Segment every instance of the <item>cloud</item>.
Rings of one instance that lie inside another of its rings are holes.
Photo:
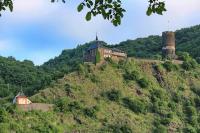
[[[175,30],[179,28],[187,27],[192,25],[199,24],[200,20],[200,7],[199,9],[200,1],[198,0],[166,0],[166,5],[168,10],[163,16],[153,15],[149,17],[145,15],[148,4],[148,0],[132,0],[122,1],[124,7],[127,11],[122,21],[122,25],[118,27],[114,27],[109,21],[105,20],[100,16],[93,18],[89,23],[85,19],[86,10],[80,13],[77,12],[76,7],[80,1],[71,0],[64,4],[60,2],[52,4],[49,0],[14,0],[14,13],[6,12],[0,19],[0,54],[7,56],[11,55],[16,57],[21,60],[26,59],[31,59],[37,64],[42,64],[42,62],[46,61],[50,58],[59,54],[61,50],[74,47],[78,44],[82,44],[95,39],[96,32],[98,32],[100,39],[113,44],[129,39],[134,39],[138,37],[143,37],[154,34],[161,34],[165,30]]]

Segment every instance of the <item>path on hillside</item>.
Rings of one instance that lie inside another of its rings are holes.
[[[166,61],[157,60],[151,59],[147,59],[135,58],[131,57],[130,59],[135,59],[133,60],[139,61],[151,63],[163,63]],[[171,61],[175,64],[181,64],[184,62],[180,60],[173,60]]]

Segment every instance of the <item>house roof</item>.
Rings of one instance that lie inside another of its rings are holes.
[[[98,41],[94,41],[93,44],[90,45],[88,49],[89,50],[100,48],[104,48],[104,46],[103,42],[96,40]]]
[[[126,53],[121,50],[116,48],[112,48],[112,51],[117,52],[124,53]]]

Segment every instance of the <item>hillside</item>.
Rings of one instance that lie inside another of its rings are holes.
[[[200,120],[199,115],[200,97],[200,69],[194,61],[185,61],[183,65],[167,63],[162,64],[159,60],[154,63],[147,60],[135,59],[125,63],[116,64],[111,62],[99,68],[92,65],[83,65],[82,59],[83,53],[93,42],[90,42],[73,49],[65,50],[57,57],[52,59],[40,66],[35,66],[30,60],[18,61],[12,57],[0,57],[0,129],[6,133],[11,131],[24,132],[61,132],[65,131],[100,132],[131,132],[135,131],[140,133],[152,131],[155,132],[175,131],[180,132],[199,132],[199,124]],[[141,38],[134,40],[128,40],[117,45],[109,45],[104,43],[108,47],[119,48],[127,52],[129,57],[135,57],[155,59],[160,59],[161,53],[161,36],[150,36],[146,38]],[[200,38],[200,25],[176,31],[177,52],[189,52],[199,62]],[[12,99],[22,88],[26,95],[31,96],[31,100],[35,102],[52,103],[56,105],[54,111],[46,112],[40,112],[36,111],[28,112],[22,112],[15,109],[11,104]],[[182,59],[188,58],[188,55],[184,55]]]
[[[174,132],[179,132],[192,133],[199,132],[200,119],[199,115],[200,99],[200,75],[200,67],[198,66],[192,69],[188,69],[183,65],[173,64],[169,62],[164,63],[131,59],[127,61],[118,64],[110,61],[101,66],[97,67],[92,64],[79,65],[77,71],[67,74],[62,78],[53,83],[48,87],[30,98],[35,102],[51,103],[55,104],[54,111],[48,112],[40,112],[36,111],[30,112],[21,112],[9,107],[7,111],[3,110],[0,111],[0,129],[5,129],[2,131],[32,132],[86,132],[90,133],[97,132],[130,133],[134,132],[139,133],[144,133],[153,132],[157,133]]]
[[[46,87],[54,80],[61,78],[66,74],[77,70],[79,64],[82,63],[82,59],[84,51],[89,47],[92,42],[80,45],[73,49],[63,50],[61,54],[57,57],[48,61],[41,66],[36,66],[30,61],[26,60],[21,62],[16,60],[12,57],[6,58],[0,56],[0,98],[9,97],[11,98],[18,92],[22,89],[28,95],[32,95],[36,93],[40,90]],[[107,45],[105,42],[103,43],[109,47],[119,48],[123,50],[127,53],[129,57],[134,57],[160,59],[161,55],[161,36],[150,36],[146,38],[139,38],[135,40],[128,40],[116,45]],[[196,60],[200,61],[199,57],[200,57],[200,25],[197,26],[186,28],[176,31],[177,52],[189,52]]]
[[[104,44],[108,46],[106,47],[118,48],[126,52],[130,58],[131,57],[147,58],[160,59],[161,57],[161,48],[162,50],[161,37],[159,36],[150,36],[145,38],[140,38],[133,40],[129,40],[122,42],[118,44],[112,45]],[[71,72],[72,70],[76,70],[78,63],[82,63],[82,59],[84,51],[89,47],[92,42],[88,43],[85,43],[87,44],[77,46],[77,48],[69,50],[63,50],[61,54],[57,57],[48,61],[48,62],[44,63],[41,67],[48,71],[52,73],[55,71],[61,75],[65,72]],[[196,59],[200,62],[200,58],[199,60],[200,54],[200,25],[199,25],[188,28],[186,28],[179,30],[176,31],[176,33],[177,53],[182,52],[188,52],[192,57]]]

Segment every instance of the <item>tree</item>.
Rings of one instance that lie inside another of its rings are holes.
[[[80,12],[85,8],[89,9],[89,10],[86,14],[85,18],[88,22],[89,21],[94,17],[98,15],[102,15],[103,18],[110,21],[113,25],[117,26],[121,24],[121,20],[125,14],[123,13],[127,11],[123,8],[122,9],[122,4],[121,0],[83,0],[77,7],[78,12]],[[148,16],[154,13],[162,15],[166,10],[165,7],[165,2],[160,0],[149,0],[149,6],[146,13]],[[3,10],[9,9],[11,11],[13,11],[13,4],[12,0],[0,0],[0,17]],[[52,3],[61,1],[65,4],[66,0],[51,0]]]
[[[98,64],[101,60],[100,53],[97,49],[97,51],[95,59],[95,64]]]

